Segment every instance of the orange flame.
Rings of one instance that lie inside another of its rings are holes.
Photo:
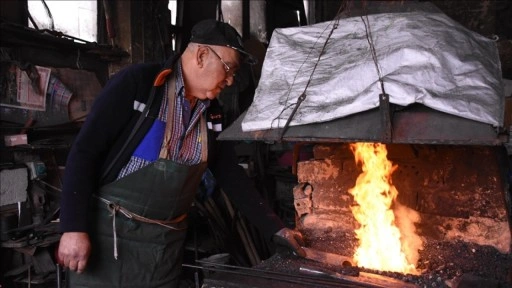
[[[357,204],[351,208],[355,219],[359,222],[360,226],[355,232],[359,242],[359,246],[356,250],[353,258],[358,266],[373,269],[405,273],[418,274],[413,263],[417,255],[406,255],[406,253],[414,254],[418,251],[411,251],[410,247],[403,248],[401,241],[402,236],[400,230],[395,224],[395,214],[391,208],[398,194],[397,189],[391,183],[391,175],[398,167],[387,159],[387,150],[385,145],[380,143],[353,143],[350,147],[355,157],[356,163],[362,165],[362,172],[357,178],[355,187],[348,189]],[[415,216],[410,218],[402,221],[414,221]],[[410,227],[415,225],[407,225]]]

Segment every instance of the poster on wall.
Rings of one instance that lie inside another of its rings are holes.
[[[6,70],[1,72],[5,77],[2,86],[2,91],[6,91],[0,97],[0,106],[17,108],[40,111],[46,111],[46,94],[51,73],[51,69],[49,68],[38,66],[33,66],[33,69],[29,68],[23,70],[13,64],[6,67]]]
[[[17,99],[23,108],[31,110],[44,111],[46,110],[46,96],[49,79],[50,79],[51,69],[39,66],[35,66],[38,75],[33,75],[35,71],[26,72],[17,67],[17,89],[18,87]]]

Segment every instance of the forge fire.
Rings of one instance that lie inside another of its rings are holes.
[[[351,207],[354,216],[360,226],[355,232],[359,243],[353,257],[358,266],[380,270],[415,274],[419,274],[415,267],[419,257],[418,251],[421,247],[422,241],[415,233],[414,223],[419,221],[419,214],[396,203],[398,191],[391,181],[391,175],[396,170],[397,166],[387,159],[387,151],[385,145],[378,143],[356,143],[350,145],[356,161],[361,167],[362,171],[356,181],[356,185],[348,191],[354,198],[356,205]],[[393,209],[393,204],[396,208],[397,214],[402,216],[398,222]],[[396,223],[401,223],[400,229]]]
[[[435,278],[444,287],[455,287],[453,283],[468,275],[484,280],[486,284],[503,281],[509,283],[512,264],[510,223],[505,196],[506,186],[493,147],[484,147],[382,144],[378,143],[355,143],[351,144],[324,144],[314,146],[314,159],[298,163],[297,175],[299,183],[294,189],[295,206],[297,214],[297,226],[306,236],[309,247],[350,257],[358,268],[403,275],[409,280],[413,277]]]

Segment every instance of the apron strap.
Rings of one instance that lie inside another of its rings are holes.
[[[175,73],[173,73],[170,79],[168,87],[168,92],[167,99],[168,103],[167,112],[166,128],[165,129],[163,145],[162,145],[159,157],[165,159],[169,159],[169,153],[168,144],[170,140],[172,132],[172,127],[171,123],[173,119],[175,104],[176,91],[176,87],[175,83],[176,81],[175,77]]]

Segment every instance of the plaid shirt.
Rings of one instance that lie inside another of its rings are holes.
[[[129,161],[120,172],[117,179],[124,177],[129,174],[142,168],[157,160],[162,145],[166,145],[169,150],[169,159],[181,164],[188,165],[198,164],[201,160],[201,151],[202,145],[200,139],[200,117],[206,110],[209,105],[209,100],[198,100],[194,110],[190,112],[190,104],[185,98],[185,90],[181,66],[181,62],[178,60],[176,69],[175,98],[175,112],[169,114],[172,118],[172,133],[168,144],[163,142],[168,113],[168,97],[164,96],[160,109],[159,115],[149,132],[148,132],[131,157]],[[164,95],[168,95],[169,84],[168,81],[165,85]]]

